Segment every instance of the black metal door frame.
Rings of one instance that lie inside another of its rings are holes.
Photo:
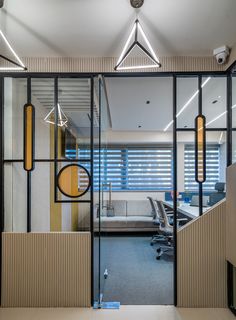
[[[87,78],[91,79],[91,116],[93,116],[93,101],[94,77],[101,75],[105,77],[173,77],[173,162],[173,170],[174,212],[174,241],[175,245],[174,250],[174,305],[177,306],[177,223],[177,200],[176,196],[177,186],[177,171],[176,167],[177,163],[177,131],[192,131],[192,129],[177,128],[176,115],[177,77],[190,77],[194,76],[201,77],[206,75],[209,76],[227,76],[227,161],[227,165],[232,164],[232,130],[236,130],[236,129],[232,129],[232,111],[231,107],[232,101],[232,70],[234,70],[236,63],[234,63],[227,71],[207,72],[147,72],[127,73],[125,72],[113,73],[42,73],[10,72],[0,73],[0,123],[1,121],[0,138],[1,143],[0,150],[0,157],[1,161],[0,170],[0,181],[1,185],[0,198],[1,205],[0,220],[0,270],[1,274],[0,281],[0,291],[1,289],[2,267],[2,234],[4,230],[4,163],[9,162],[23,162],[23,159],[19,160],[15,159],[10,160],[4,159],[4,78],[10,77],[15,78],[28,78],[27,84],[30,85],[32,78],[52,78],[56,79],[61,78]],[[93,276],[94,264],[93,258],[94,250],[94,245],[93,241],[94,237],[93,216],[93,181],[91,187],[90,210],[91,242],[91,306],[93,303],[93,290],[94,280]],[[93,152],[94,144],[93,125],[91,125],[91,170],[92,182],[93,180]],[[52,159],[35,159],[35,162],[54,162],[56,167],[56,164],[63,161],[59,159],[56,158]],[[30,232],[30,218],[31,214],[29,206],[28,219],[28,232]],[[222,130],[222,128],[215,128],[213,129],[205,129],[208,131],[217,131],[217,129]],[[31,92],[29,87],[28,90],[28,99],[29,99]],[[71,160],[62,160],[65,162],[71,162]],[[55,152],[57,147],[55,145]],[[30,205],[30,198],[28,202]],[[56,90],[54,85],[54,91]]]

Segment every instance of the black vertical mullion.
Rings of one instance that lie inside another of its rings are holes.
[[[200,74],[198,77],[198,90],[199,94],[198,99],[198,115],[202,115],[202,77]],[[199,215],[200,217],[203,213],[203,187],[202,182],[198,182],[199,188]],[[205,155],[204,157],[204,161],[203,165],[205,169]],[[199,158],[198,157],[195,150],[195,156],[195,157]],[[195,146],[197,145],[197,141],[195,141]],[[197,136],[197,134],[195,131],[195,136]],[[196,126],[195,125],[195,130],[197,130]],[[204,130],[205,132],[205,127]],[[194,149],[196,150],[197,148]],[[198,162],[197,165],[198,167]]]
[[[1,183],[0,198],[0,202],[1,206],[0,210],[0,303],[2,306],[2,261],[2,234],[4,230],[4,161],[3,163],[4,157],[4,79],[2,76],[0,79],[0,95],[1,93],[0,100],[0,120],[1,124],[0,133],[0,144],[1,142],[0,149],[0,157],[1,161],[0,170],[0,179]]]
[[[58,156],[58,116],[58,77],[55,77],[54,82],[54,122],[54,200],[56,203],[57,199],[57,176],[58,166],[57,162]]]
[[[177,85],[176,76],[173,76],[173,165],[173,196],[173,200],[174,220],[173,227],[174,249],[174,305],[177,306],[177,284],[178,286],[177,279],[177,186],[177,134],[177,130],[176,132],[177,122],[176,114],[177,106]]]
[[[27,171],[27,232],[31,232],[31,171]],[[31,77],[27,77],[27,103],[30,104],[31,104]],[[33,130],[35,130],[35,128],[33,125]]]
[[[227,166],[230,166],[232,163],[232,75],[228,73],[227,78],[227,119],[227,160]]]
[[[101,289],[101,280],[100,276],[101,272],[101,208],[103,211],[103,197],[101,197],[101,191],[103,194],[103,183],[101,183],[101,128],[102,130],[101,125],[102,121],[101,120],[102,116],[101,97],[101,80],[99,77],[99,168],[98,166],[99,173],[99,177],[98,181],[99,185],[99,205],[98,209],[99,215],[99,226],[98,245],[98,301],[100,305]],[[107,173],[106,176],[106,182],[105,182],[107,185]]]
[[[91,91],[90,92],[90,100],[91,98],[90,105],[90,115],[91,119],[90,124],[90,147],[91,167],[91,177],[90,198],[90,220],[91,240],[91,291],[91,305],[93,305],[94,287],[94,276],[93,272],[94,266],[94,228],[93,215],[94,197],[94,193],[93,195],[94,189],[94,180],[93,182],[94,176],[94,171],[93,173],[94,167],[94,162],[93,164],[94,158],[94,110],[93,112],[94,106],[94,80],[93,76],[91,76],[90,83],[90,87]]]

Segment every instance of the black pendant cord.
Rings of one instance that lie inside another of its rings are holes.
[[[31,171],[27,171],[27,232],[31,232]],[[30,104],[31,102],[31,79],[29,76],[27,79],[27,103]]]

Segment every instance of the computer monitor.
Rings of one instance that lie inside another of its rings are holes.
[[[199,196],[197,195],[193,195],[191,201],[190,206],[199,206]],[[203,196],[203,198],[202,203],[203,207],[207,207],[208,205],[209,197],[207,196]]]

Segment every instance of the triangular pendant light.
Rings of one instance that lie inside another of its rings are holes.
[[[60,106],[59,102],[57,105],[58,111],[58,118],[57,125],[60,127],[66,126],[66,124],[68,121],[68,119]],[[44,119],[44,121],[51,124],[55,124],[55,108],[54,106],[46,116]]]
[[[23,70],[27,70],[27,69],[21,60],[12,47],[1,30],[0,31],[0,39],[2,39],[6,45],[7,47],[14,57],[16,61],[0,53],[0,58],[1,58],[10,63],[14,65],[13,67],[8,66],[4,67],[0,67],[0,71],[12,71]]]
[[[144,32],[138,19],[135,22],[130,34],[127,40],[120,56],[114,69],[117,70],[127,70],[138,69],[153,68],[157,68],[161,67],[161,64],[152,47]],[[123,64],[130,54],[137,46],[150,61],[150,64],[145,65],[141,65],[123,66]],[[140,33],[144,41],[146,48],[142,45],[138,39],[139,33]],[[134,35],[134,40],[132,43],[132,39]]]

